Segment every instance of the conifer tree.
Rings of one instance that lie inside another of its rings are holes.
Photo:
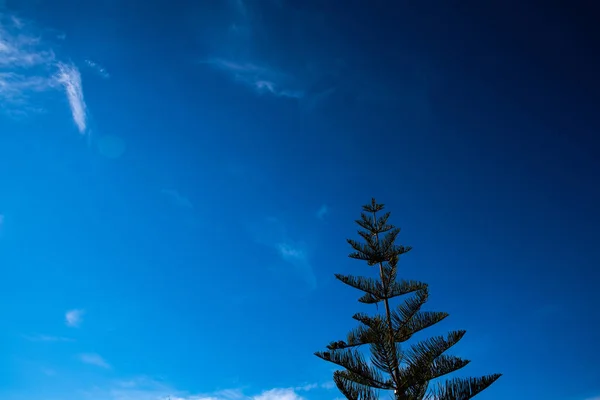
[[[378,215],[385,207],[372,199],[371,204],[365,205],[360,219],[355,222],[362,228],[357,231],[365,243],[347,239],[354,251],[348,257],[368,262],[368,266],[378,268],[378,278],[336,274],[336,279],[365,293],[357,301],[367,304],[382,305],[382,313],[372,316],[362,313],[356,313],[353,317],[360,325],[348,333],[346,341],[331,342],[326,351],[314,353],[318,357],[344,368],[333,373],[334,382],[345,397],[351,400],[376,400],[382,390],[393,391],[394,400],[468,400],[487,388],[502,375],[496,374],[475,378],[456,378],[442,382],[436,379],[465,367],[470,361],[444,353],[464,337],[465,330],[452,331],[445,336],[432,337],[413,344],[405,343],[415,334],[445,319],[449,315],[444,312],[420,311],[428,298],[428,287],[425,283],[397,279],[398,262],[401,255],[407,253],[412,248],[396,244],[399,229],[388,223],[389,212]],[[402,296],[405,300],[393,309],[390,300]],[[363,350],[367,346],[371,352],[368,362]]]

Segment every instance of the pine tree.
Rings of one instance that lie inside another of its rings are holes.
[[[412,249],[395,243],[400,230],[388,223],[389,212],[377,216],[385,207],[372,199],[371,204],[365,205],[360,219],[355,222],[362,228],[357,231],[365,243],[347,239],[354,251],[348,257],[365,261],[368,265],[378,267],[378,279],[366,277],[336,274],[336,279],[365,293],[357,301],[367,304],[383,305],[384,313],[372,316],[362,313],[355,314],[353,318],[361,324],[347,334],[347,340],[330,343],[325,351],[314,354],[345,369],[334,371],[334,382],[345,397],[351,400],[376,400],[381,390],[393,391],[395,400],[468,400],[488,387],[502,375],[496,374],[475,378],[456,378],[439,383],[437,379],[464,367],[470,362],[455,356],[443,354],[464,337],[465,330],[454,331],[444,336],[433,337],[410,345],[405,343],[416,333],[430,327],[446,318],[448,314],[444,312],[420,311],[428,298],[428,287],[425,283],[397,279],[399,257]],[[404,302],[392,310],[390,299],[405,296]],[[369,346],[371,360],[367,361],[363,348]]]

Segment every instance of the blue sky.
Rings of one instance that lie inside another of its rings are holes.
[[[527,5],[483,7],[479,1],[452,8],[442,2],[381,7],[358,2],[270,0],[152,1],[1,0],[0,17],[0,397],[9,400],[138,400],[173,399],[333,400],[341,396],[331,385],[332,367],[312,355],[330,341],[343,338],[358,307],[355,293],[334,279],[334,272],[369,274],[367,267],[346,257],[361,205],[375,196],[392,210],[392,221],[403,229],[400,241],[415,248],[402,262],[401,276],[430,283],[430,308],[452,314],[435,330],[468,329],[456,353],[474,361],[463,372],[473,375],[500,372],[505,375],[478,399],[588,400],[600,398],[598,290],[600,198],[598,151],[598,61],[591,12],[545,8],[543,15]]]

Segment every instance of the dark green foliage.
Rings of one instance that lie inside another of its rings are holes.
[[[465,367],[470,361],[444,353],[461,340],[466,331],[454,331],[444,336],[433,337],[410,345],[406,343],[414,334],[439,322],[447,317],[448,313],[421,311],[428,298],[428,287],[424,282],[397,280],[397,269],[400,256],[412,249],[395,243],[400,230],[387,222],[391,213],[377,214],[385,208],[373,199],[371,204],[364,206],[360,219],[355,222],[362,228],[357,232],[364,239],[364,243],[348,240],[354,251],[348,256],[355,259],[366,261],[368,265],[378,267],[378,278],[335,274],[338,280],[365,293],[358,299],[362,304],[384,304],[384,313],[372,316],[358,312],[353,318],[361,324],[349,332],[345,341],[332,342],[327,347],[327,351],[314,353],[319,357],[344,368],[335,372],[333,378],[338,388],[348,400],[377,400],[381,390],[393,391],[395,400],[465,400],[470,399],[488,387],[502,375],[495,374],[478,378],[452,379],[444,382],[432,381]],[[390,299],[406,295],[401,304],[394,308],[390,304]],[[362,345],[370,350],[370,359],[366,358]]]

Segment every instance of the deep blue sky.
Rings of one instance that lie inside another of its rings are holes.
[[[171,395],[173,399],[333,400],[341,395],[330,387],[332,367],[312,355],[355,325],[350,316],[359,309],[354,292],[332,278],[335,272],[370,274],[365,264],[346,258],[361,206],[374,196],[392,210],[392,222],[404,229],[400,241],[415,248],[402,262],[401,277],[424,280],[432,286],[428,309],[447,311],[452,315],[429,334],[464,328],[469,331],[455,352],[474,361],[463,372],[472,375],[500,372],[505,375],[478,399],[586,400],[600,398],[598,266],[600,262],[597,227],[600,222],[599,146],[600,62],[591,6],[568,9],[524,2],[398,2],[277,0],[163,1],[2,0],[0,8],[0,397],[9,400],[153,400]]]

